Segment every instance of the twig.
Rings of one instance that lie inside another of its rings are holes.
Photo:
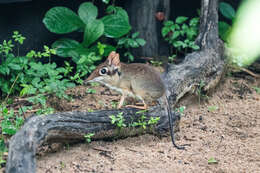
[[[249,70],[245,68],[240,67],[241,70],[256,78],[260,78],[260,75],[256,74]]]
[[[113,152],[110,150],[108,150],[100,148],[93,147],[91,148],[98,151],[107,152]]]

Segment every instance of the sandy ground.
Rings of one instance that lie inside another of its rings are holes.
[[[230,77],[221,83],[213,94],[208,96],[208,100],[204,101],[199,104],[197,97],[184,99],[178,104],[186,107],[185,112],[181,119],[180,126],[180,130],[177,134],[177,144],[191,144],[184,150],[178,150],[172,146],[169,136],[161,138],[151,135],[144,135],[110,142],[106,141],[94,141],[89,144],[85,143],[70,145],[61,145],[55,144],[50,147],[55,146],[49,152],[41,153],[37,160],[37,172],[42,173],[81,173],[85,172],[102,173],[114,172],[131,173],[153,173],[162,172],[166,173],[195,172],[238,173],[242,172],[253,173],[260,172],[260,94],[251,88],[254,86],[260,87],[260,81]],[[119,96],[106,89],[97,90],[95,94],[86,94],[86,88],[82,88],[71,90],[75,95],[73,103],[65,102],[56,106],[62,110],[72,110],[110,108],[112,100],[117,101]]]

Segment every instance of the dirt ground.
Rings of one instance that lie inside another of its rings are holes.
[[[260,172],[260,94],[255,91],[252,87],[260,87],[260,80],[255,80],[251,78],[246,79],[230,77],[221,82],[215,91],[208,95],[208,100],[204,101],[199,104],[197,97],[191,97],[185,98],[178,104],[186,107],[180,123],[180,131],[176,134],[177,144],[191,144],[184,150],[178,150],[172,146],[170,136],[161,138],[151,135],[145,135],[113,141],[94,141],[89,144],[84,143],[71,145],[63,145],[53,144],[53,149],[39,155],[37,161],[37,172],[42,173],[79,173],[83,172],[104,173],[112,172],[133,173],[153,173],[162,172],[166,173],[179,172],[198,172],[235,173],[243,172],[252,173]],[[70,102],[65,101],[59,104],[54,104],[58,101],[52,100],[49,104],[56,105],[56,109],[62,111],[77,110],[108,109],[115,106],[115,101],[118,101],[119,97],[116,93],[112,92],[105,88],[98,86],[91,86],[96,89],[96,93],[86,94],[86,90],[90,92],[89,87],[82,86],[67,92],[74,96],[74,100]]]

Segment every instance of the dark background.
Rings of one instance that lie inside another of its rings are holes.
[[[71,34],[59,35],[49,32],[45,27],[42,21],[46,12],[51,8],[57,6],[64,6],[69,8],[76,12],[79,6],[82,2],[86,2],[86,0],[0,0],[0,42],[2,43],[3,40],[10,40],[12,33],[16,30],[26,37],[24,44],[20,50],[20,55],[24,55],[30,50],[42,50],[44,45],[50,46],[53,42],[59,38],[66,37],[72,38],[76,40],[81,41],[82,37],[82,33],[76,32]],[[198,16],[197,10],[200,9],[200,0],[170,0],[170,19],[174,20],[175,16],[182,16],[193,17]],[[99,15],[104,14],[105,4],[100,0],[96,0],[94,4],[98,6],[99,11]],[[132,0],[116,1],[116,5],[119,5],[127,9],[127,3]],[[237,0],[229,0],[228,2],[235,7],[239,4]],[[129,14],[130,18],[135,14]],[[136,26],[132,25],[133,31]],[[148,0],[145,1],[149,2]]]

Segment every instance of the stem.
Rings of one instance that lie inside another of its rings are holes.
[[[6,103],[8,98],[9,98],[11,92],[13,88],[21,73],[19,73],[16,77],[16,78],[11,87],[3,103]]]
[[[8,99],[15,84],[23,70],[25,66],[25,64],[23,64],[22,70],[16,77],[7,95],[5,99],[4,98],[4,102],[0,105],[2,105],[7,102],[7,98]]]

